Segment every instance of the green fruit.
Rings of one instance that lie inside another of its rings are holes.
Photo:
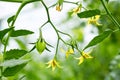
[[[46,44],[44,40],[42,39],[43,40],[38,40],[36,43],[36,47],[37,51],[41,54],[45,49],[46,48]]]

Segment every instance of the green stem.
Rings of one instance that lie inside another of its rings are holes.
[[[59,33],[69,36],[72,40],[72,36],[68,34],[58,30]]]
[[[50,19],[50,16],[48,8],[45,3],[41,0],[42,3],[45,8],[45,9],[47,13],[48,22],[51,24],[55,31],[59,39],[59,35],[57,31],[58,31]]]
[[[76,2],[64,1],[64,3],[69,3],[73,4],[78,5],[79,2]]]
[[[47,13],[48,22],[51,22],[49,12],[48,8],[44,2],[45,1],[41,0],[42,3],[45,8],[45,9]]]
[[[58,52],[58,47],[60,39],[63,43],[64,43],[68,45],[71,45],[67,43],[60,37],[59,33],[61,33],[70,37],[71,38],[72,38],[69,34],[62,32],[57,29],[52,22],[50,18],[49,9],[48,11],[49,7],[47,7],[45,3],[43,3],[45,2],[41,0],[42,3],[45,8],[47,15],[48,21],[46,22],[49,22],[55,31],[57,35],[58,38],[56,48],[56,52],[54,57],[56,58],[56,56]]]
[[[17,18],[19,14],[22,9],[27,3],[28,2],[23,2],[20,6],[16,14],[12,23],[10,27],[14,27],[12,26],[14,25]]]
[[[104,8],[111,19],[116,25],[120,30],[120,25],[117,21],[112,15],[108,8],[106,6],[103,0],[101,0],[101,2]]]
[[[1,1],[7,2],[11,2],[22,3],[24,1],[28,2],[29,3],[38,1],[42,1],[40,0],[0,0]]]
[[[57,55],[58,51],[59,41],[60,39],[58,37],[56,48],[55,57],[54,55],[55,59],[57,59]]]

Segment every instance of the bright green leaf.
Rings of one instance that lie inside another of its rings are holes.
[[[4,55],[4,59],[6,60],[13,59],[17,59],[23,56],[28,53],[27,51],[23,50],[15,49],[11,49],[13,50],[7,51]]]
[[[33,34],[34,32],[27,30],[14,30],[16,31],[12,31],[11,36],[12,37],[24,36],[25,35]]]
[[[6,67],[2,74],[4,75],[2,76],[8,77],[9,76],[13,76],[22,69],[23,69],[23,67],[27,64],[29,60],[10,60],[5,63],[4,61],[3,67],[4,65]]]
[[[89,43],[84,49],[88,48],[89,47],[93,46],[101,42],[106,38],[112,33],[112,30],[107,30],[109,31],[106,31],[99,35],[93,38]]]
[[[94,10],[89,10],[76,14],[79,16],[77,17],[83,18],[87,18],[92,17],[98,15],[100,15],[100,10],[96,9]]]
[[[8,28],[0,31],[0,40],[2,40],[5,35],[12,29],[14,28],[12,27],[10,28]]]

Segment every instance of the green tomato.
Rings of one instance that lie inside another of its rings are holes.
[[[41,54],[45,49],[46,48],[46,44],[44,40],[42,39],[43,40],[38,40],[36,43],[36,47],[37,51]]]

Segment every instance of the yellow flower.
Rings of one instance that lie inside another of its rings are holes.
[[[98,23],[98,21],[100,17],[100,15],[95,15],[97,16],[94,16],[88,19],[88,24],[94,24],[98,26],[101,26],[103,24]]]
[[[72,49],[68,49],[68,51],[66,51],[66,57],[67,59],[69,55],[74,53],[74,50]]]
[[[92,51],[85,53],[83,50],[81,54],[82,54],[79,58],[75,58],[79,60],[79,64],[78,62],[79,66],[82,62],[83,64],[84,59],[87,59],[94,58],[90,55],[89,55],[91,52]]]
[[[60,12],[62,9],[60,5],[61,4],[57,4],[56,6],[56,10]]]
[[[48,68],[52,67],[52,71],[54,71],[56,67],[61,68],[61,67],[58,62],[54,59],[51,60],[47,63],[45,64],[48,64],[47,68]]]
[[[74,53],[74,50],[71,48],[66,51],[61,48],[61,52],[65,53],[66,57],[67,59],[69,55]]]
[[[72,10],[72,15],[79,13],[80,13],[82,6],[82,4],[79,5],[79,6],[73,9]]]

